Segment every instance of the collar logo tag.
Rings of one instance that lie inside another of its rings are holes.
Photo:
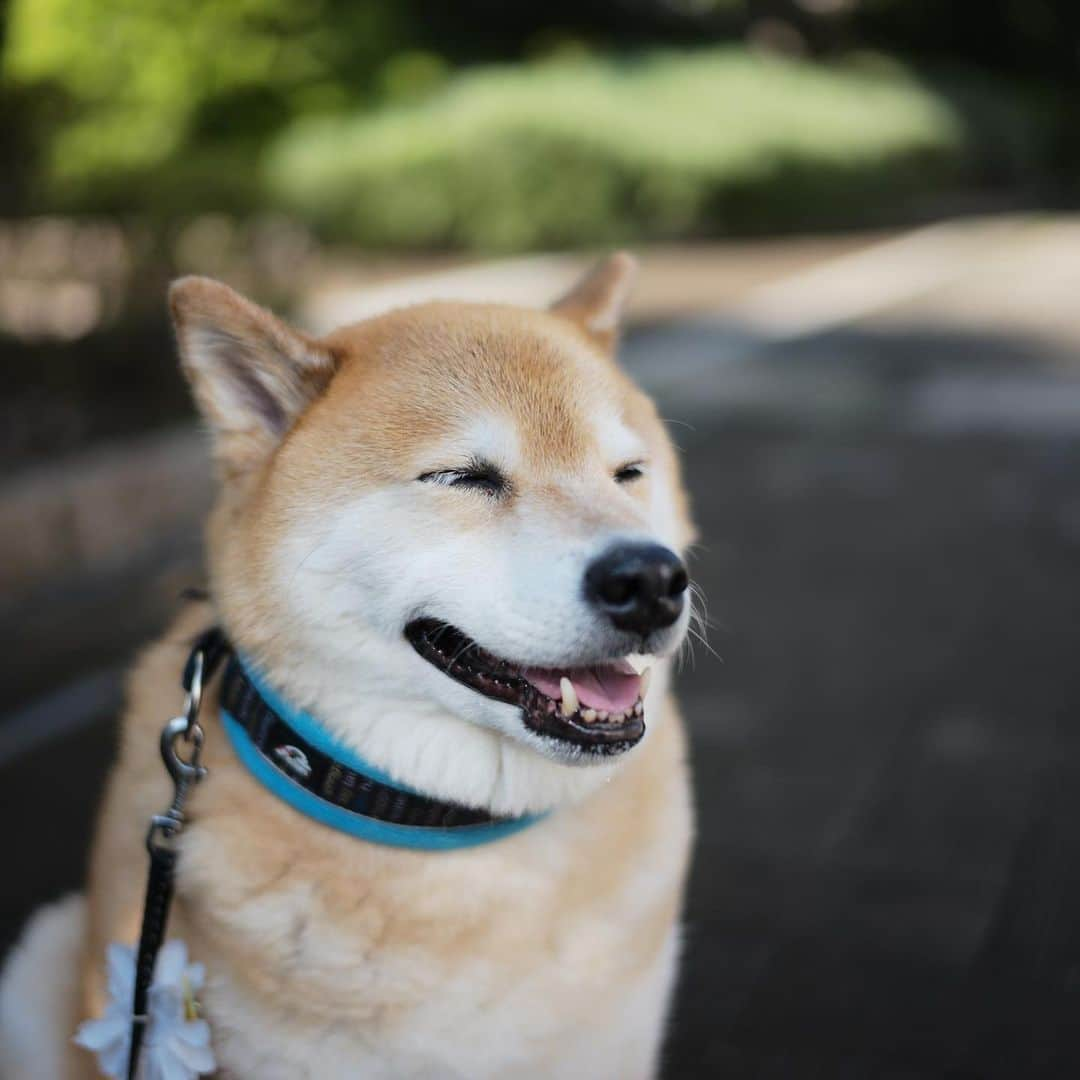
[[[274,756],[280,761],[285,769],[302,780],[307,780],[310,776],[312,771],[310,763],[306,754],[295,746],[286,744],[276,747],[273,752]]]

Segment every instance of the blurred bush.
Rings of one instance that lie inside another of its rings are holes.
[[[491,250],[574,245],[657,237],[699,236],[770,228],[858,222],[896,211],[899,205],[962,179],[975,159],[961,118],[945,99],[897,65],[879,60],[828,66],[732,48],[690,53],[658,53],[631,59],[583,59],[472,71],[423,102],[352,116],[299,122],[273,145],[263,172],[270,199],[325,229],[375,246],[458,246]]]

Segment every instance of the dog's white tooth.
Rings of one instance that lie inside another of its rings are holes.
[[[582,712],[582,718],[585,722],[590,723],[594,722],[597,718],[597,714],[595,710],[588,708]]]
[[[644,669],[641,673],[640,678],[640,686],[639,695],[642,700],[647,694],[651,678],[652,667]]]
[[[634,714],[638,716],[642,715],[643,711],[643,704],[641,700],[638,700],[635,704],[633,708]]]
[[[597,718],[602,722],[607,722],[609,719],[609,713],[605,711],[599,710],[597,713]]]
[[[569,717],[578,711],[579,707],[579,703],[576,692],[572,683],[568,677],[564,676],[560,678],[560,687],[562,698],[562,712],[564,716]]]

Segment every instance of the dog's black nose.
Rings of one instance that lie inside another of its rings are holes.
[[[618,629],[634,632],[642,636],[673,624],[682,612],[688,577],[684,564],[674,552],[658,544],[636,543],[617,545],[609,549],[590,564],[585,573],[585,594],[587,599],[604,613]]]

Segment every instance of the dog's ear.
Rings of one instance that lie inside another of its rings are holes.
[[[593,267],[565,294],[551,305],[551,311],[575,321],[602,349],[611,350],[616,342],[623,310],[632,290],[637,270],[637,261],[628,252],[616,252]]]
[[[335,371],[336,359],[329,349],[286,325],[272,313],[247,300],[222,283],[203,277],[185,277],[171,284],[169,302],[176,331],[182,368],[191,385],[197,406],[213,430],[216,456],[226,472],[241,472],[258,463],[271,452],[307,406],[321,393]]]

